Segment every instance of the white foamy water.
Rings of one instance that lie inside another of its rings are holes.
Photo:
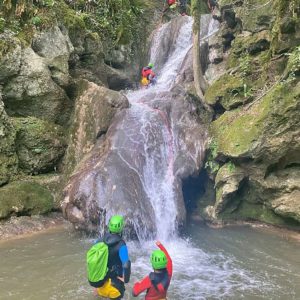
[[[181,65],[186,55],[192,44],[192,18],[186,17],[185,22],[180,30],[174,46],[174,50],[169,56],[165,64],[162,66],[156,65],[160,70],[156,85],[147,89],[129,92],[127,96],[132,106],[130,115],[133,116],[138,123],[139,129],[135,126],[142,138],[138,141],[132,137],[133,143],[143,144],[144,150],[144,161],[143,170],[140,176],[144,189],[148,197],[154,212],[157,231],[157,236],[164,239],[176,233],[176,221],[177,209],[174,198],[174,180],[173,167],[176,154],[174,144],[174,138],[171,125],[165,112],[152,105],[153,102],[161,101],[166,96],[162,94],[172,87]],[[167,23],[157,31],[152,42],[151,55],[150,61],[157,62],[156,57],[161,40],[169,29]]]

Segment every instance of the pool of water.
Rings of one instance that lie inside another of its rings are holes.
[[[216,230],[191,224],[184,237],[174,239],[165,243],[173,259],[174,267],[174,275],[169,290],[169,299],[174,300],[191,299],[195,300],[206,299],[300,299],[300,258],[299,243],[295,241],[289,241],[274,234],[269,234],[246,227],[233,227]],[[91,288],[86,281],[85,260],[85,253],[93,241],[92,239],[80,237],[66,228],[11,241],[1,242],[0,247],[1,264],[0,269],[0,299],[40,299],[96,299]],[[133,283],[151,271],[149,260],[150,251],[155,249],[154,241],[141,243],[135,242],[128,243],[129,250],[132,262],[132,277],[127,289],[124,299],[136,299],[131,296],[131,288]]]

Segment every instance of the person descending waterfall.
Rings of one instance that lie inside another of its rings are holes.
[[[152,69],[153,68],[153,64],[151,63],[149,63],[148,66],[144,67],[142,70],[142,77],[141,84],[146,87],[151,86],[149,85],[154,85],[156,82],[156,76]]]
[[[145,300],[166,300],[167,296],[167,291],[171,280],[173,268],[172,264],[172,260],[164,246],[157,240],[156,244],[160,249],[152,252],[150,259],[154,272],[152,272],[147,276],[139,282],[134,284],[132,293],[135,298],[144,291],[146,291]]]
[[[125,242],[122,238],[122,233],[124,226],[124,218],[118,214],[110,218],[108,226],[108,232],[103,237],[96,241],[93,247],[87,252],[88,272],[89,283],[95,288],[95,294],[110,299],[122,299],[125,291],[125,283],[129,283],[131,272],[131,263],[129,259],[128,250]],[[100,276],[98,270],[104,270]]]
[[[184,0],[180,0],[179,2],[179,11],[182,16],[183,16],[187,15],[186,10],[186,2],[188,1]],[[169,9],[173,10],[174,9],[178,6],[177,2],[175,1],[177,0],[167,0],[167,5],[166,9],[164,9],[163,13],[164,13]]]

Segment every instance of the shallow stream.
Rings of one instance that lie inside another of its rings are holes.
[[[184,238],[177,238],[165,243],[173,259],[174,267],[174,274],[169,291],[169,299],[174,300],[191,299],[195,300],[206,299],[300,299],[300,259],[299,242],[289,241],[277,235],[263,232],[246,227],[235,227],[220,229],[212,229],[191,224]],[[0,270],[0,299],[16,300],[25,299],[36,300],[47,299],[51,300],[60,299],[97,299],[93,294],[93,290],[86,281],[85,264],[85,253],[91,244],[93,239],[82,238],[66,229],[62,229],[13,241],[0,242],[1,265]],[[129,250],[132,262],[132,277],[124,299],[136,299],[131,296],[131,289],[133,282],[150,272],[149,254],[155,247],[154,242],[128,242]],[[141,295],[138,299],[144,299]]]

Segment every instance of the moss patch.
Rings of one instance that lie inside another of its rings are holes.
[[[17,131],[16,144],[17,154],[19,158],[19,167],[27,173],[42,173],[52,171],[57,165],[57,164],[64,154],[66,144],[64,132],[61,126],[54,124],[32,117],[26,118],[12,118]]]
[[[229,109],[241,102],[241,98],[243,98],[243,81],[240,77],[231,75],[225,74],[212,84],[208,89],[205,94],[205,98],[208,104],[213,105],[220,102],[224,108]]]
[[[30,182],[14,182],[0,189],[0,219],[9,217],[11,214],[24,215],[40,214],[49,212],[53,206],[53,198],[50,192],[46,189],[38,184]]]
[[[252,156],[251,151],[255,146],[259,139],[264,140],[280,132],[284,132],[284,128],[293,127],[293,124],[298,118],[293,117],[293,121],[288,119],[288,116],[295,113],[295,109],[299,100],[299,86],[293,88],[289,85],[278,84],[274,89],[248,110],[237,110],[224,113],[221,117],[212,123],[210,130],[212,136],[218,145],[218,152],[230,157],[248,156]]]
[[[219,217],[225,220],[236,220],[255,221],[259,221],[270,224],[275,225],[286,225],[286,221],[281,217],[275,214],[272,210],[265,206],[259,203],[251,203],[243,200],[235,211],[231,211],[228,209],[221,213],[220,213]]]

